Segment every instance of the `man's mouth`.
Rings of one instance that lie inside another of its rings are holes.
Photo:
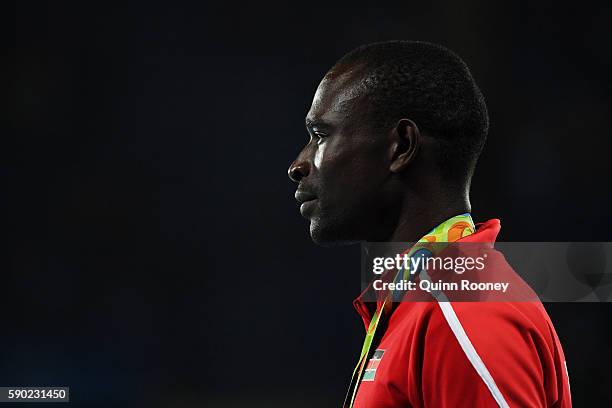
[[[307,218],[312,212],[315,206],[317,198],[314,194],[301,190],[297,190],[295,193],[295,198],[297,202],[301,204],[300,207],[300,212],[302,216]]]

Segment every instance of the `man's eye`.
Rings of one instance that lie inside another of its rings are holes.
[[[315,132],[314,135],[316,138],[316,140],[317,144],[323,143],[322,142],[323,140],[327,135],[323,133],[319,132]]]

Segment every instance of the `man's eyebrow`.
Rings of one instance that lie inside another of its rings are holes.
[[[305,124],[307,129],[311,130],[316,127],[317,128],[328,128],[331,126],[330,125],[324,122],[310,119],[306,117]]]

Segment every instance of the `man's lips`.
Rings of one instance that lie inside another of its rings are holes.
[[[295,193],[295,198],[300,205],[300,212],[303,217],[308,218],[312,213],[314,209],[317,198],[314,194],[307,192],[303,190],[297,190]]]

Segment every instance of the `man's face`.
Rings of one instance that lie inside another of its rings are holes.
[[[375,129],[368,122],[363,97],[355,97],[353,84],[357,73],[350,71],[339,75],[328,75],[319,85],[306,118],[306,124],[310,140],[289,168],[289,177],[299,184],[295,196],[300,205],[300,213],[310,221],[310,233],[313,240],[320,244],[335,244],[377,239],[383,226],[388,199],[383,192],[385,183],[389,175],[389,141],[385,131]]]

